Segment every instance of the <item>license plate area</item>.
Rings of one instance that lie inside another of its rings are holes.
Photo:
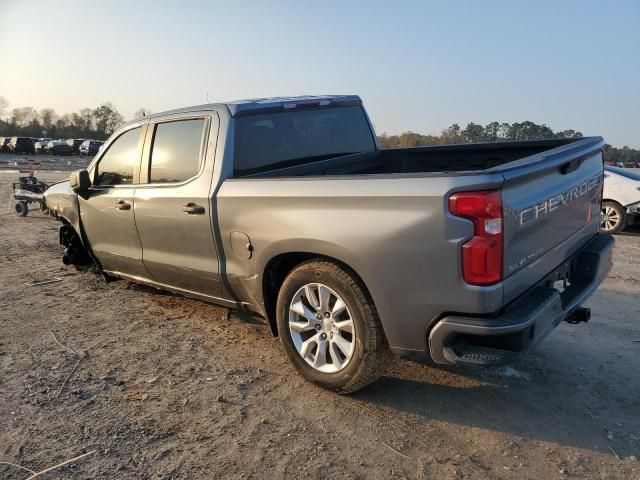
[[[542,286],[554,288],[559,291],[562,303],[565,310],[574,308],[594,284],[602,281],[611,268],[611,258],[614,241],[610,235],[599,234],[584,247],[546,276],[541,282]]]
[[[543,281],[546,286],[551,287],[558,291],[564,306],[566,306],[572,294],[572,290],[574,290],[577,282],[575,277],[576,269],[576,259],[574,258],[565,262],[548,275]]]
[[[546,277],[543,282],[548,286],[550,286],[562,293],[565,289],[571,285],[571,262],[565,262],[559,267]]]

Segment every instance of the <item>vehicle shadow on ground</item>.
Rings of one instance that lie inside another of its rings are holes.
[[[577,406],[582,403],[578,397],[581,391],[559,395],[556,386],[544,382],[543,387],[522,381],[474,384],[479,375],[461,370],[453,371],[431,366],[430,370],[444,372],[444,384],[434,380],[431,374],[409,378],[392,374],[381,378],[377,383],[354,395],[358,399],[391,411],[389,415],[394,416],[393,411],[400,411],[409,414],[410,424],[426,427],[422,434],[419,427],[416,433],[421,436],[428,432],[427,422],[445,422],[467,428],[480,429],[512,435],[519,439],[542,441],[604,452],[609,452],[602,427],[588,420],[589,411]],[[625,444],[615,450],[621,454],[634,453]],[[467,435],[469,431],[461,432],[461,436]]]
[[[268,326],[267,321],[261,318],[239,310],[233,310],[222,307],[218,307],[214,304],[194,299],[188,298],[180,294],[176,294],[165,290],[161,290],[150,286],[130,282],[123,280],[125,288],[133,290],[142,293],[149,294],[151,299],[159,306],[166,306],[167,300],[175,300],[179,302],[193,302],[201,308],[221,308],[225,313],[225,317],[227,320],[232,317],[241,322],[255,325]]]
[[[524,360],[512,367],[482,368],[439,366],[426,361],[396,361],[388,373],[376,383],[357,393],[352,397],[390,415],[396,425],[406,423],[407,431],[423,436],[428,434],[428,422],[447,422],[465,428],[475,428],[512,435],[518,438],[554,443],[608,453],[611,445],[619,455],[638,454],[638,444],[630,445],[624,440],[608,442],[606,436],[607,428],[612,422],[622,421],[631,428],[636,421],[633,413],[640,405],[631,392],[635,387],[630,384],[628,393],[622,390],[612,391],[609,383],[628,374],[623,364],[611,363],[611,346],[590,341],[588,346],[583,344],[582,332],[560,328]],[[184,310],[185,301],[211,309],[209,304],[139,284],[125,282],[126,288],[149,294],[155,304],[166,306],[176,300]],[[241,322],[266,326],[265,320],[243,312],[229,311],[229,315]],[[624,297],[629,302],[634,297],[632,293],[603,289],[607,293]],[[269,335],[267,326],[263,334]]]
[[[609,454],[612,447],[619,455],[639,455],[640,442],[633,439],[640,427],[638,385],[633,366],[637,358],[636,346],[622,332],[640,339],[640,329],[634,320],[609,312],[604,306],[613,296],[627,303],[633,302],[637,294],[603,287],[597,300],[596,318],[586,326],[562,325],[522,361],[510,367],[475,368],[439,366],[429,362],[400,360],[393,365],[388,374],[369,387],[354,394],[355,398],[375,406],[382,407],[393,417],[395,411],[427,434],[429,422],[446,422],[466,428],[479,428],[523,438],[598,451]],[[607,433],[616,429],[614,439],[607,439]]]

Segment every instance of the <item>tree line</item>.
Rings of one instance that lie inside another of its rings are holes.
[[[43,137],[56,138],[86,138],[98,140],[105,140],[119,127],[125,122],[124,117],[111,102],[105,102],[94,108],[84,108],[72,113],[59,114],[52,108],[44,108],[37,110],[32,107],[19,107],[10,109],[8,101],[0,95],[0,136],[25,136],[37,138]],[[147,109],[142,108],[134,114],[134,119],[150,114]]]
[[[454,124],[442,131],[440,135],[423,135],[409,131],[398,135],[388,135],[384,132],[379,138],[381,147],[385,148],[410,147],[459,143],[489,142],[544,139],[569,138],[579,138],[583,136],[582,132],[571,130],[566,130],[555,132],[545,124],[539,124],[529,121],[511,124],[507,123],[492,122],[484,126],[471,122],[463,129],[458,124]]]
[[[88,138],[105,141],[124,121],[124,117],[111,102],[106,102],[95,108],[84,108],[79,111],[60,115],[52,108],[45,108],[38,110],[32,107],[22,107],[10,109],[7,100],[0,96],[0,136],[18,135],[33,137],[68,138]],[[460,143],[489,142],[543,139],[570,138],[579,138],[583,136],[581,132],[573,130],[554,131],[545,124],[539,124],[529,121],[510,123],[491,122],[484,126],[470,121],[463,130],[458,124],[454,124],[445,129],[438,135],[424,135],[409,131],[396,136],[383,133],[378,138],[381,148],[402,148]],[[627,164],[640,163],[640,151],[626,146],[619,149],[606,144],[604,152],[605,160]],[[134,115],[135,119],[151,114],[147,108],[141,108]]]
[[[545,124],[539,124],[529,121],[506,123],[492,122],[484,126],[472,122],[468,123],[464,129],[458,124],[454,124],[445,129],[438,135],[423,135],[410,131],[397,135],[390,135],[383,133],[378,137],[380,148],[406,148],[422,146],[481,142],[490,142],[569,138],[583,138],[583,133],[571,129],[559,131],[554,131]],[[640,162],[640,150],[634,149],[627,146],[616,148],[607,144],[604,149],[604,161],[622,162],[626,165],[634,165]]]
[[[607,144],[604,148],[604,157],[605,161],[620,162],[627,166],[636,166],[640,164],[640,149],[633,149],[627,146],[620,148],[616,148]]]

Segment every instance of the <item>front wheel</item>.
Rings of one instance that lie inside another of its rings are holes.
[[[624,208],[616,202],[610,201],[605,201],[602,203],[601,216],[601,230],[607,233],[616,233],[623,229],[626,224],[626,213]]]
[[[375,381],[384,373],[392,358],[375,306],[365,287],[353,272],[335,263],[318,259],[306,262],[295,268],[286,278],[279,292],[277,306],[277,320],[280,337],[285,350],[295,366],[304,378],[323,387],[343,394],[355,392]]]

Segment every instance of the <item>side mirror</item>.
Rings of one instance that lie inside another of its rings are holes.
[[[91,185],[89,174],[87,170],[78,170],[71,173],[70,178],[70,185],[73,191],[79,194],[88,191]]]

